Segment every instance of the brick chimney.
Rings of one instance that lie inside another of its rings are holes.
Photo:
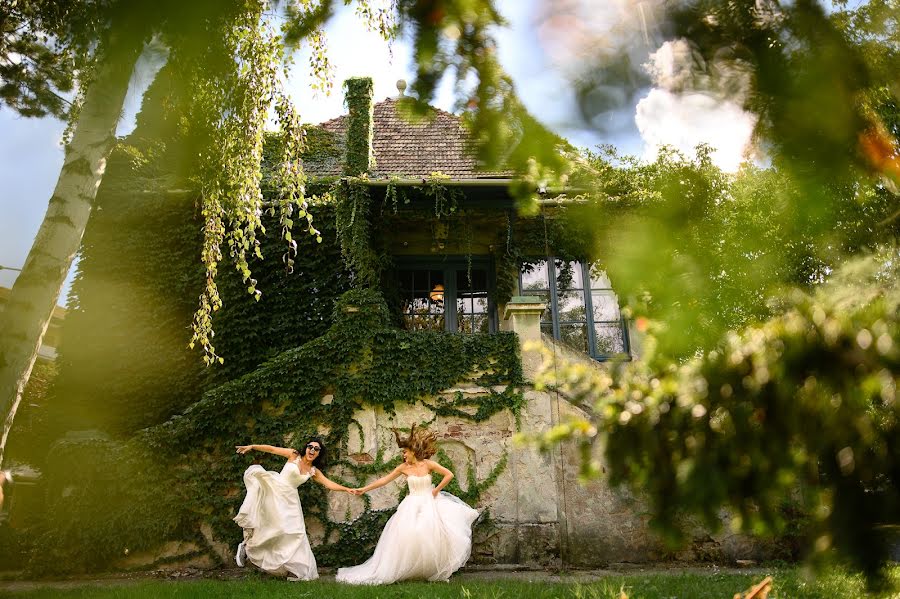
[[[344,169],[344,175],[354,177],[369,173],[375,165],[372,143],[373,137],[373,80],[367,76],[347,79],[344,84],[345,96],[345,105],[348,110],[348,121]]]

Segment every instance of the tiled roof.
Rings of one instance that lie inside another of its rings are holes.
[[[438,171],[455,179],[486,178],[501,178],[514,176],[511,171],[478,171],[476,158],[467,150],[468,136],[459,117],[444,111],[436,110],[433,118],[412,122],[398,111],[398,98],[389,98],[374,105],[374,131],[373,144],[375,165],[370,174],[371,178],[385,178],[396,176],[413,178],[426,177]],[[344,115],[320,124],[321,128],[334,135],[336,144],[340,150],[335,157],[305,161],[304,168],[308,176],[319,177],[340,175],[344,153],[348,116]]]

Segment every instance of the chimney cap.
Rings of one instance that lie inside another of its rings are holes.
[[[405,79],[399,79],[396,84],[396,86],[400,96],[403,96],[407,87],[407,83]]]

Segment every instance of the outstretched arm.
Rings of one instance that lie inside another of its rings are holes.
[[[320,470],[316,469],[313,478],[315,481],[330,490],[352,492],[352,489],[334,482],[327,478]]]
[[[454,478],[454,474],[450,470],[431,460],[427,460],[430,471],[439,473],[444,477],[437,486],[433,490],[432,494],[436,497],[445,486]]]
[[[400,476],[402,465],[399,465],[390,473],[378,479],[359,489],[362,494],[367,492],[383,486]]]
[[[297,452],[293,449],[289,448],[285,448],[268,445],[255,445],[236,446],[237,453],[241,454],[245,454],[252,450],[260,451],[277,455],[290,459],[296,456]]]

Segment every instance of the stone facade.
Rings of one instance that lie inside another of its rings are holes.
[[[577,447],[565,443],[544,454],[526,443],[516,442],[516,434],[537,435],[566,420],[589,416],[584,410],[556,394],[525,387],[524,404],[518,417],[509,411],[499,412],[483,422],[436,415],[425,401],[388,413],[380,408],[363,408],[354,414],[346,449],[348,457],[361,465],[375,462],[379,453],[386,458],[398,452],[392,429],[425,423],[438,435],[440,450],[452,460],[454,474],[464,492],[472,484],[483,483],[505,458],[506,466],[493,483],[482,491],[477,508],[488,513],[475,527],[471,565],[512,564],[541,567],[595,568],[622,562],[650,562],[662,560],[723,561],[738,559],[763,559],[777,554],[774,545],[731,534],[711,535],[700,526],[694,526],[690,544],[678,551],[668,550],[650,528],[646,504],[626,489],[613,489],[601,478],[584,485],[578,478],[581,457]],[[536,341],[552,346],[558,358],[602,368],[595,360],[554,344],[553,339],[540,335],[539,322],[542,306],[530,298],[514,298],[505,308],[504,328],[519,334],[526,381],[532,379],[543,358]],[[160,567],[191,565],[204,568],[212,565],[199,546],[171,543],[156,550],[124,558],[118,566],[132,568],[181,555]],[[351,523],[364,512],[363,498],[341,493],[328,493],[328,517],[333,521]],[[374,511],[394,508],[406,480],[402,477],[368,494]],[[448,402],[460,394],[476,399],[493,391],[468,382],[440,393]],[[305,520],[313,547],[336,538],[324,539],[324,526],[310,514]],[[231,562],[231,548],[213,538],[207,526],[202,532],[208,546],[226,563]],[[602,462],[602,448],[596,447],[594,458]],[[328,394],[321,399],[326,405],[334,399]],[[332,475],[343,475],[337,468]]]
[[[439,437],[439,447],[452,460],[454,472],[462,488],[486,479],[505,457],[508,463],[495,482],[482,493],[478,509],[487,510],[489,517],[475,529],[472,564],[516,564],[549,567],[598,567],[617,562],[648,562],[666,559],[706,560],[755,559],[771,554],[770,546],[732,535],[711,536],[698,526],[692,544],[677,552],[667,550],[650,528],[646,505],[625,489],[613,489],[601,479],[584,485],[578,479],[580,456],[576,447],[564,444],[545,454],[526,444],[515,442],[515,434],[536,435],[568,419],[588,416],[585,411],[555,394],[527,388],[524,393],[526,401],[517,420],[511,412],[502,412],[481,423],[459,418],[437,416],[423,403],[399,409],[394,415],[372,407],[356,412],[347,447],[348,456],[360,463],[373,463],[380,449],[386,457],[398,451],[392,430],[426,422]],[[540,336],[539,320],[542,307],[530,298],[513,299],[505,308],[506,329],[518,332],[522,345],[522,357],[526,378],[530,378],[541,364],[541,354],[531,342],[553,343],[552,339]],[[329,518],[350,523],[363,512],[363,500],[357,496],[329,493]],[[403,478],[370,493],[372,508],[378,510],[395,506]],[[463,385],[442,392],[448,401],[459,393],[476,397],[488,394],[491,390],[472,385]],[[583,360],[600,369],[596,361],[561,347],[554,348],[561,359]],[[310,517],[308,524],[313,541],[319,541],[321,526]],[[468,472],[475,472],[475,481],[468,480]]]

